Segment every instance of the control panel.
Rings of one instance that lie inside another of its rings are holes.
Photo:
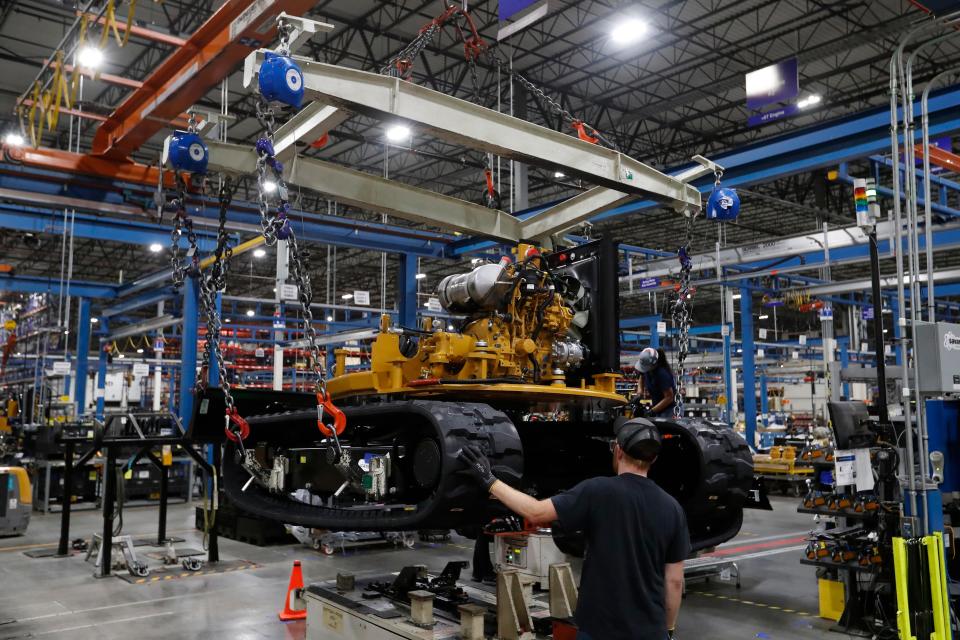
[[[500,556],[498,564],[511,568],[526,569],[528,566],[528,537],[503,537],[498,546],[500,552]]]

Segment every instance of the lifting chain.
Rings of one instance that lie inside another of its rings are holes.
[[[222,326],[222,317],[217,307],[217,295],[225,291],[228,263],[232,256],[232,250],[227,243],[229,239],[226,230],[227,211],[233,198],[234,186],[228,178],[223,178],[218,193],[218,225],[217,240],[213,255],[214,260],[206,274],[198,270],[196,274],[198,287],[200,308],[206,323],[206,337],[199,374],[196,386],[199,391],[207,388],[211,360],[216,360],[219,376],[219,385],[224,395],[225,409],[224,423],[227,437],[238,443],[242,454],[246,457],[243,441],[249,434],[249,426],[236,410],[221,344]]]
[[[683,417],[684,405],[684,390],[683,381],[685,361],[689,351],[689,330],[692,323],[692,306],[693,290],[690,285],[692,266],[692,260],[690,252],[693,236],[693,225],[696,213],[688,212],[686,216],[684,244],[679,248],[678,255],[681,265],[679,283],[677,290],[677,297],[672,306],[672,315],[673,323],[678,331],[678,344],[676,382],[677,391],[674,406],[674,417],[678,419]]]
[[[383,65],[380,70],[381,74],[408,80],[411,74],[414,61],[420,54],[424,48],[430,44],[435,36],[440,31],[441,25],[435,20],[428,25],[406,46]]]
[[[171,234],[170,248],[173,286],[175,291],[182,285],[188,273],[199,267],[199,257],[197,251],[197,239],[192,220],[188,214],[186,204],[186,198],[187,184],[181,172],[174,171],[174,178],[177,192],[171,202],[174,212],[174,225]],[[184,234],[187,238],[189,246],[185,256],[191,260],[191,267],[185,265],[179,243]]]
[[[443,13],[423,27],[415,38],[399,52],[389,59],[380,69],[381,74],[410,80],[414,61],[433,40],[447,21],[456,16],[454,27],[464,46],[464,55],[472,81],[474,102],[481,105],[481,89],[477,66],[477,59],[484,53],[498,69],[509,77],[514,78],[553,113],[558,115],[575,130],[579,139],[595,144],[600,143],[614,150],[619,149],[595,128],[576,117],[559,102],[546,94],[544,90],[522,75],[512,70],[507,62],[502,59],[487,44],[479,34],[471,16],[465,8],[455,4],[447,4]],[[483,204],[489,208],[498,209],[502,206],[500,194],[494,188],[493,173],[494,163],[493,154],[487,152],[484,159],[485,188],[483,194]]]
[[[255,149],[257,156],[256,174],[258,201],[262,231],[266,245],[273,246],[279,240],[287,240],[290,252],[291,272],[298,291],[298,298],[303,316],[304,333],[308,343],[315,381],[315,391],[317,396],[318,426],[322,433],[332,438],[336,455],[340,460],[350,455],[341,449],[338,436],[345,426],[345,416],[334,405],[326,389],[326,379],[311,308],[313,297],[312,285],[309,270],[309,253],[300,247],[288,217],[290,210],[287,187],[283,178],[283,164],[276,158],[272,139],[275,127],[275,114],[268,102],[261,96],[257,105],[257,117],[264,129],[264,133],[256,142]],[[275,194],[278,201],[273,211],[270,204],[271,194]],[[328,416],[333,422],[334,427],[327,427],[326,420]]]

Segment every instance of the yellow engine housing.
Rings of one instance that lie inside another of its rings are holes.
[[[380,331],[372,346],[370,370],[345,374],[346,351],[337,351],[335,377],[327,382],[327,388],[334,398],[378,394],[423,396],[454,395],[475,398],[506,397],[533,402],[542,401],[598,400],[622,405],[627,400],[615,391],[617,373],[605,373],[592,376],[592,382],[574,388],[567,385],[562,358],[554,352],[554,344],[565,339],[575,314],[556,291],[540,282],[531,293],[523,293],[515,286],[502,310],[474,314],[465,323],[462,332],[445,331],[435,318],[424,318],[416,353],[407,358],[400,349],[403,330],[392,328],[389,315],[381,316]],[[515,279],[517,268],[511,265],[506,273]],[[521,244],[520,253],[528,248]]]

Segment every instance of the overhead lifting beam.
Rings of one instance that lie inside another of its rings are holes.
[[[291,183],[319,191],[342,203],[418,222],[472,234],[478,234],[503,241],[516,242],[521,239],[521,223],[507,213],[462,200],[315,159],[297,157],[286,165],[284,178]],[[256,155],[253,150],[238,145],[210,141],[209,169],[236,174],[249,174],[255,170]]]
[[[355,113],[390,122],[403,121],[419,130],[446,141],[579,177],[591,183],[637,197],[650,198],[680,210],[701,208],[701,196],[696,188],[676,178],[669,176],[617,151],[582,141],[577,138],[396,78],[318,62],[303,57],[293,57],[303,72],[305,97]],[[244,84],[249,87],[258,73],[265,54],[263,49],[247,57],[244,69]]]

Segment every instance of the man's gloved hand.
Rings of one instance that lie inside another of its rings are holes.
[[[629,404],[632,409],[633,417],[647,417],[647,406],[644,402],[644,398],[637,396],[630,401]]]
[[[470,476],[480,483],[488,491],[497,479],[493,474],[491,469],[491,465],[487,457],[476,445],[468,444],[463,447],[458,453],[458,459],[462,461],[468,468],[460,472]]]
[[[674,633],[674,629],[668,629],[667,635],[669,640],[673,640],[675,636]]]

